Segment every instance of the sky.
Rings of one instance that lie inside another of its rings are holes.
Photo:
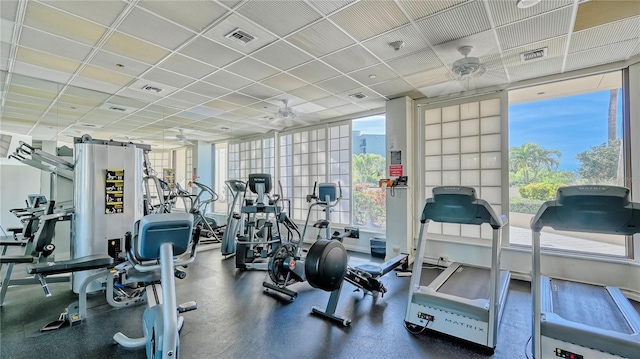
[[[580,164],[576,157],[578,153],[589,150],[591,146],[596,146],[607,142],[607,122],[610,90],[513,105],[509,105],[509,147],[520,146],[527,142],[534,142],[548,150],[555,149],[560,150],[561,154],[559,170],[577,170]],[[621,135],[622,101],[623,94],[621,90],[618,96],[618,139]]]
[[[386,133],[385,120],[385,115],[376,115],[372,116],[366,117],[360,119],[352,120],[352,131],[360,131],[364,134],[380,134],[384,135]]]

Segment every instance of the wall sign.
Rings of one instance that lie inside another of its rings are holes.
[[[393,164],[389,166],[389,176],[392,177],[398,177],[403,176],[403,165],[399,164]]]
[[[393,165],[398,165],[402,164],[401,151],[390,151],[390,164]]]

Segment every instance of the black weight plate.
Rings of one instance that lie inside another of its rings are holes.
[[[348,260],[345,248],[339,241],[322,239],[317,241],[311,246],[305,259],[305,272],[308,283],[312,286],[327,291],[332,291],[339,288],[343,280],[347,270]]]
[[[281,287],[283,287],[291,284],[296,281],[290,277],[289,273],[289,269],[284,267],[284,263],[285,259],[289,257],[293,257],[295,253],[295,247],[291,244],[284,244],[277,249],[273,255],[269,260],[268,269],[268,273],[273,283]]]

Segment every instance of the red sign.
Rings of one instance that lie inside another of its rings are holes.
[[[390,165],[389,168],[389,176],[392,177],[396,177],[403,176],[403,165],[399,164],[395,164],[397,165]]]

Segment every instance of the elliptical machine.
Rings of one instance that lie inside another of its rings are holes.
[[[145,287],[146,299],[148,306],[143,315],[143,330],[144,336],[140,338],[130,338],[119,332],[113,336],[114,341],[124,347],[133,348],[146,347],[147,358],[179,358],[179,333],[185,320],[176,314],[197,309],[197,304],[193,301],[182,304],[178,306],[176,300],[175,277],[184,278],[186,273],[174,267],[179,266],[185,266],[195,260],[199,238],[200,227],[193,232],[193,215],[185,213],[176,214],[154,214],[145,216],[134,226],[135,236],[128,232],[125,237],[125,243],[127,258],[136,270],[143,273],[154,273],[157,278]],[[190,249],[188,257],[182,256]],[[160,282],[156,281],[159,273]]]
[[[236,249],[236,241],[242,217],[239,213],[235,212],[235,208],[239,198],[244,196],[246,190],[246,186],[245,182],[238,180],[226,180],[225,184],[233,196],[233,200],[229,208],[227,220],[226,229],[222,237],[221,252],[223,256],[235,255]]]

